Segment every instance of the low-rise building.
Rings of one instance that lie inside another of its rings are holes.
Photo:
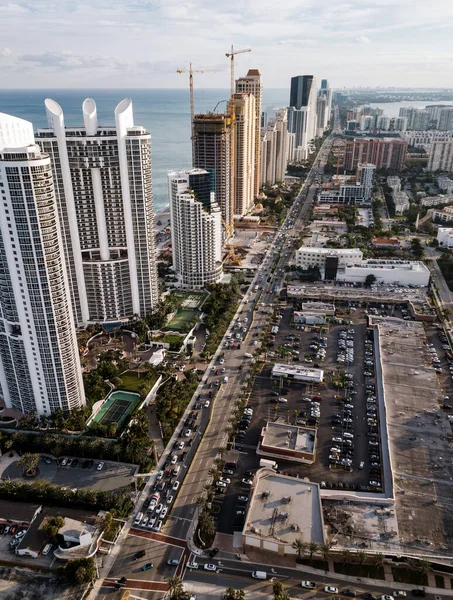
[[[420,202],[421,206],[425,207],[429,207],[443,205],[453,203],[453,194],[448,194],[446,195],[442,195],[427,197],[422,198]]]
[[[293,317],[294,323],[300,324],[304,323],[312,325],[324,324],[327,322],[327,318],[325,314],[319,313],[312,313],[305,311],[293,311]]]
[[[390,238],[386,237],[375,237],[372,241],[373,246],[377,248],[399,248],[401,244],[399,239],[395,237]]]
[[[335,315],[335,305],[331,303],[321,302],[303,302],[302,305],[302,310],[307,312],[314,313],[314,314],[319,313],[332,316]]]
[[[450,195],[453,194],[453,180],[446,176],[438,176],[437,181],[439,189],[446,193]]]
[[[302,539],[308,543],[324,544],[325,534],[320,494],[319,485],[297,478],[281,475],[266,469],[260,469],[257,474],[252,492],[246,519],[242,534],[242,540],[245,551],[249,547],[272,552],[282,555],[296,555],[297,551],[292,545],[296,539]]]
[[[378,283],[397,283],[403,285],[409,285],[428,286],[430,278],[430,271],[422,262],[416,261],[394,260],[386,260],[368,259],[355,264],[351,263],[346,265],[343,269],[339,270],[337,276],[337,280],[352,283],[365,283],[367,276],[374,275]]]
[[[311,464],[315,461],[316,443],[316,428],[302,427],[276,422],[268,422],[262,429],[257,449],[257,455],[283,459],[289,461],[307,464]]]
[[[318,267],[321,271],[325,269],[327,258],[332,257],[336,258],[338,261],[338,266],[342,266],[348,262],[360,260],[364,257],[362,251],[356,248],[319,248],[303,246],[296,251],[296,266],[303,269],[307,269],[311,267]]]
[[[42,510],[42,506],[39,504],[34,504],[23,502],[15,502],[4,500],[0,500],[0,524],[7,525],[19,525],[27,528],[38,516]]]
[[[431,217],[433,222],[441,223],[445,223],[453,220],[453,207],[447,206],[443,209],[438,209],[432,208],[427,211]]]
[[[437,235],[437,241],[439,242],[439,246],[446,248],[453,248],[453,228],[439,227]]]
[[[313,383],[320,383],[323,381],[324,371],[317,368],[309,368],[301,365],[276,363],[272,370],[272,377],[280,377]]]

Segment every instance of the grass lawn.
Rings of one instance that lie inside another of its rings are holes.
[[[199,311],[190,309],[190,310],[179,308],[171,320],[166,326],[164,330],[170,331],[172,330],[176,331],[180,331],[187,327],[190,322],[194,322],[200,315]]]
[[[414,571],[409,570],[409,568],[399,567],[392,567],[392,572],[395,582],[409,583],[414,585],[427,586],[428,584],[428,580],[427,575]]]
[[[139,393],[139,389],[140,387],[146,380],[147,373],[143,372],[142,373],[128,370],[120,376],[121,381],[121,385],[117,386],[121,389],[128,391],[135,392]],[[149,381],[149,391],[155,383],[156,379]]]

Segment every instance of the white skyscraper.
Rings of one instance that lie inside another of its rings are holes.
[[[35,143],[32,124],[24,120],[0,113],[0,395],[6,406],[25,412],[49,414],[59,408],[66,411],[83,405],[85,401],[76,335],[69,297],[69,289],[50,159]]]
[[[208,171],[201,169],[168,172],[173,265],[179,284],[183,287],[193,289],[202,288],[209,284],[220,282],[223,276],[222,261],[222,224],[221,209],[215,201],[215,196],[211,189],[211,177]]]
[[[129,320],[135,315],[143,317],[155,307],[158,301],[158,290],[153,223],[154,216],[151,177],[151,135],[142,127],[134,125],[131,99],[125,99],[115,108],[115,126],[98,126],[96,103],[91,99],[86,99],[82,106],[84,127],[65,127],[62,109],[55,101],[48,99],[45,103],[50,128],[38,130],[37,142],[51,159],[70,292],[76,325],[84,327],[89,323],[115,324]]]
[[[254,203],[255,181],[255,147],[256,125],[255,97],[251,94],[234,94],[232,99],[235,118],[234,133],[234,165],[233,184],[234,214],[238,216],[243,216],[252,208]]]
[[[260,184],[261,186],[265,184],[272,185],[277,182],[283,181],[285,176],[288,156],[288,142],[287,119],[287,112],[285,108],[278,110],[275,118],[269,120],[266,129],[262,130],[261,141],[261,177]]]
[[[308,150],[309,144],[317,135],[317,102],[316,79],[311,75],[291,77],[290,104],[288,108],[288,131],[295,134],[295,142],[292,160],[305,160],[308,155]]]
[[[253,94],[255,101],[255,119],[254,152],[254,186],[253,191],[254,197],[257,197],[259,193],[260,177],[260,151],[260,140],[261,120],[262,116],[261,112],[262,100],[262,89],[261,76],[259,70],[255,69],[249,69],[246,77],[242,77],[236,80],[236,93],[243,94]]]

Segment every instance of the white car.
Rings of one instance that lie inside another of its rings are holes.
[[[325,586],[323,590],[325,593],[332,594],[338,594],[338,588],[333,586]],[[381,599],[384,600],[384,597]]]
[[[406,597],[407,595],[407,593],[405,591],[401,590],[396,590],[394,591],[393,592],[393,596],[396,597]]]
[[[97,466],[97,470],[100,471],[102,470],[104,466],[104,462],[100,462]]]
[[[195,562],[188,562],[187,565],[188,568],[196,570],[199,566],[199,564]]]
[[[218,571],[216,565],[212,564],[205,564],[204,566],[204,570],[214,572]]]
[[[317,585],[315,582],[311,581],[302,581],[300,586],[306,589],[315,589]]]
[[[204,408],[208,408],[210,405],[210,400],[206,400],[204,404]]]
[[[216,482],[216,486],[220,488],[226,488],[227,486],[227,484],[223,481],[220,480]]]
[[[162,479],[164,475],[164,471],[162,470],[158,472],[156,479],[158,481],[162,480]]]

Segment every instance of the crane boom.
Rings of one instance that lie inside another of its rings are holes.
[[[178,69],[177,72],[179,74],[189,73],[189,80],[190,102],[191,128],[192,155],[192,164],[194,159],[194,108],[194,96],[193,73],[217,72],[217,70],[211,69],[192,69],[192,64],[191,62],[188,69]]]
[[[231,51],[230,53],[226,53],[226,57],[231,59],[231,95],[235,94],[234,93],[234,59],[235,55],[241,54],[244,53],[251,52],[252,48],[248,48],[235,51],[233,45],[231,47]]]

